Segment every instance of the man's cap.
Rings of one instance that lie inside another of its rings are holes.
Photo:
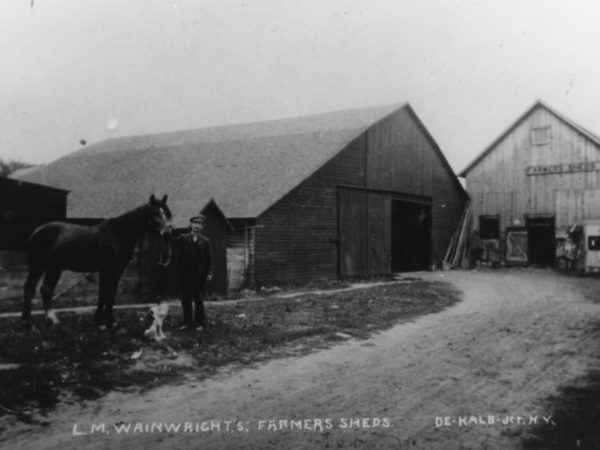
[[[200,223],[204,224],[206,219],[204,215],[200,214],[190,218],[190,223]]]

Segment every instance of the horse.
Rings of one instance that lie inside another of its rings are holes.
[[[113,305],[118,285],[124,270],[132,257],[135,247],[146,232],[156,232],[170,237],[172,228],[171,222],[172,214],[167,205],[167,195],[160,200],[151,195],[149,202],[119,216],[105,220],[96,225],[89,226],[59,222],[50,222],[37,228],[29,238],[27,249],[28,275],[23,290],[23,304],[22,319],[27,328],[32,325],[31,302],[40,279],[44,276],[40,291],[46,318],[53,325],[58,324],[58,320],[52,306],[54,291],[63,270],[86,273],[99,271],[99,287],[97,308],[95,314],[95,324],[101,328],[114,327]],[[170,238],[162,238],[163,242],[170,242]]]

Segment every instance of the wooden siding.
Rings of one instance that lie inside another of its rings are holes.
[[[424,197],[432,199],[432,241],[430,258],[433,265],[440,267],[451,237],[455,231],[466,202],[464,192],[456,185],[457,181],[454,174],[448,169],[434,145],[423,130],[407,110],[403,109],[368,129],[368,138],[369,146],[367,166],[368,179],[367,184],[369,188],[389,190],[400,193]]]
[[[452,178],[452,175],[439,164],[433,164],[432,179],[433,186],[432,217],[432,223],[431,262],[434,267],[441,268],[444,257],[450,243],[452,236],[455,232],[464,209],[469,201],[459,192]]]
[[[255,250],[255,286],[296,283],[318,278],[333,278],[339,275],[364,275],[390,272],[391,200],[395,196],[412,196],[431,201],[432,220],[431,245],[425,251],[433,264],[440,266],[450,239],[455,230],[467,198],[436,146],[415,117],[405,108],[375,124],[324,166],[257,219]],[[348,194],[352,199],[346,209],[338,204],[338,186],[351,186],[365,189],[364,193],[355,192]],[[346,226],[349,221],[353,222],[351,227]],[[352,256],[348,259],[344,252]]]
[[[314,174],[257,219],[256,238],[255,282],[256,287],[272,284],[291,284],[319,278],[334,278],[338,276],[338,253],[337,186],[341,184],[365,185],[365,162],[366,142],[363,134],[350,144]]]
[[[339,258],[341,277],[386,274],[390,272],[391,222],[391,216],[390,193],[380,192],[349,188],[339,188],[339,223],[340,251]]]
[[[382,193],[370,192],[368,196],[366,245],[367,249],[367,274],[371,275],[386,274],[390,273],[391,269],[391,195],[387,193]]]
[[[432,178],[433,150],[431,145],[405,109],[403,109],[376,124],[368,130],[367,186],[372,189],[379,189],[429,197],[433,194]]]
[[[583,220],[600,218],[599,200],[600,196],[600,189],[597,170],[591,171],[565,171],[561,173],[526,175],[526,167],[546,167],[554,165],[567,165],[573,163],[595,163],[600,169],[600,154],[598,145],[545,108],[539,106],[495,146],[467,175],[466,180],[468,192],[471,196],[473,209],[476,218],[483,214],[495,214],[500,215],[502,229],[512,225],[516,219],[525,224],[525,214],[548,214],[555,215],[557,229],[564,229]],[[552,137],[549,143],[544,145],[534,145],[532,141],[532,128],[551,127]],[[477,219],[473,225],[477,229]]]

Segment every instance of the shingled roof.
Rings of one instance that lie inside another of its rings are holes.
[[[408,105],[394,105],[336,112],[291,119],[207,128],[158,134],[108,139],[75,152],[23,175],[20,179],[69,190],[68,217],[110,217],[136,207],[148,200],[151,193],[161,196],[165,193],[169,195],[169,203],[174,214],[180,221],[199,210],[213,198],[227,217],[257,217],[329,160],[374,123]]]

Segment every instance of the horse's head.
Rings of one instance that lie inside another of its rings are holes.
[[[150,230],[158,233],[162,235],[166,233],[170,233],[172,229],[172,222],[171,224],[172,216],[171,212],[167,204],[167,194],[160,200],[156,199],[155,195],[151,195],[148,205],[148,209],[149,213],[148,222]]]
[[[161,200],[157,200],[153,194],[150,198],[148,206],[149,208],[149,224],[151,231],[158,233],[161,237],[160,244],[161,242],[159,259],[158,264],[163,266],[167,266],[170,264],[171,256],[171,243],[172,223],[171,225],[172,215],[167,203],[167,194]]]

